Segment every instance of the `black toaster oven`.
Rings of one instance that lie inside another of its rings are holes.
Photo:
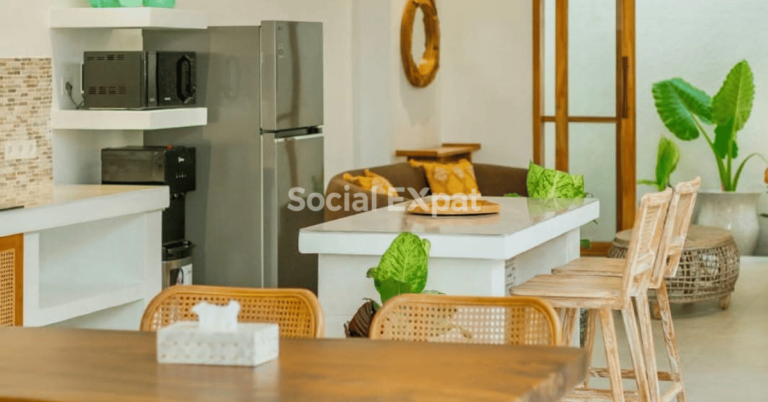
[[[116,52],[84,52],[82,86],[85,109],[137,109],[174,108],[195,106],[197,98],[197,58],[195,52],[114,51]]]

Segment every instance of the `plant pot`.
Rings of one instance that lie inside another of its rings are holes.
[[[370,327],[374,315],[376,311],[373,301],[369,301],[364,304],[359,309],[350,322],[344,325],[345,333],[347,338],[368,338],[369,336]]]
[[[694,222],[699,225],[723,228],[731,231],[740,251],[741,255],[753,255],[756,249],[760,230],[758,221],[757,206],[761,193],[702,192],[698,194],[697,211]]]
[[[754,255],[763,256],[768,256],[768,217],[764,216],[758,217],[760,230],[758,245]]]

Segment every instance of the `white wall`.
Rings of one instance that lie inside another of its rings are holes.
[[[768,37],[768,2],[761,0],[709,0],[705,2],[694,0],[647,0],[637,3],[638,85],[638,172],[643,177],[652,177],[658,140],[661,135],[669,135],[656,113],[651,93],[651,86],[654,82],[673,77],[681,77],[714,96],[731,68],[742,59],[748,60],[755,75],[757,92],[752,115],[738,140],[743,156],[753,151],[768,154],[768,143],[765,129],[768,125],[768,55],[763,38]],[[679,143],[682,153],[682,160],[674,180],[688,180],[700,174],[703,178],[703,188],[719,189],[719,179],[714,157],[703,139],[692,142]],[[754,160],[747,165],[739,186],[739,191],[764,191],[763,174],[766,167],[762,161]]]
[[[411,86],[404,75],[400,54],[400,36],[401,20],[406,0],[355,0],[355,126],[357,159],[355,164],[360,167],[392,163],[395,149],[410,149],[436,146],[444,142],[481,142],[484,148],[476,157],[477,161],[512,166],[526,166],[532,157],[531,118],[532,69],[531,2],[521,0],[475,0],[471,3],[461,0],[442,0],[437,2],[441,33],[441,66],[436,79],[429,87],[420,89]],[[421,43],[423,37],[417,29],[414,34],[415,43]]]
[[[355,88],[355,135],[356,167],[367,167],[392,163],[396,149],[406,149],[432,147],[440,143],[439,111],[440,76],[427,88],[414,88],[408,82],[403,71],[400,55],[400,42],[401,16],[407,0],[355,0],[354,8]]]
[[[210,25],[259,25],[262,20],[286,20],[319,21],[324,23],[325,44],[326,134],[326,170],[328,176],[353,167],[352,98],[352,4],[353,0],[177,0],[177,8],[194,9],[208,12]],[[0,48],[0,57],[51,57],[53,53],[51,41],[52,35],[48,27],[49,7],[89,6],[87,0],[0,0],[3,6],[0,15],[0,37],[2,41]],[[85,133],[57,132],[54,136],[54,176],[57,183],[92,183],[98,181],[99,161],[99,148],[141,143],[141,133],[119,133],[97,132]]]
[[[25,57],[52,57],[51,44],[48,26],[48,10],[51,5],[66,7],[83,4],[83,0],[2,0],[2,6],[0,14],[0,36],[2,40],[0,48],[0,58]]]
[[[394,154],[393,126],[391,117],[393,104],[392,83],[395,78],[391,53],[395,47],[395,41],[391,35],[393,20],[392,6],[387,1],[375,0],[354,0],[353,5],[353,105],[354,143],[355,167],[368,167],[389,164]],[[339,172],[329,172],[333,175]]]
[[[532,2],[528,0],[477,0],[470,2],[459,0],[445,0],[438,2],[442,31],[442,67],[440,73],[440,130],[442,142],[479,142],[484,147],[477,155],[477,161],[510,166],[527,167],[532,155]]]

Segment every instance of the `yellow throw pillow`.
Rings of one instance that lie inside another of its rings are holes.
[[[423,166],[426,172],[427,179],[433,194],[446,194],[451,196],[459,194],[480,196],[480,193],[472,163],[465,159],[463,159],[456,163],[446,163],[426,162],[410,161],[411,166],[416,167]]]
[[[343,174],[343,179],[358,186],[364,190],[375,190],[376,193],[393,197],[397,197],[399,196],[394,187],[387,179],[382,176],[372,173],[367,168],[364,172],[364,176],[353,176],[348,173]]]

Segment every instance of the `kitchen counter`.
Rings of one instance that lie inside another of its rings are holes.
[[[64,185],[58,186],[32,187],[14,190],[0,189],[0,209],[21,205],[25,208],[0,211],[0,236],[23,234],[23,325],[28,326],[59,326],[110,329],[138,329],[144,307],[161,290],[162,264],[161,246],[162,212],[169,204],[169,188],[161,186]]]
[[[411,232],[429,240],[431,244],[427,289],[440,291],[448,294],[476,296],[506,296],[510,288],[526,281],[536,275],[550,273],[552,268],[566,264],[580,255],[580,227],[599,217],[599,201],[591,199],[581,200],[543,200],[523,198],[489,198],[485,198],[501,205],[501,213],[493,215],[454,217],[419,216],[405,213],[403,205],[385,208],[306,228],[301,231],[299,248],[302,253],[319,255],[319,298],[326,314],[328,336],[343,336],[343,323],[350,320],[365,298],[380,300],[372,280],[366,277],[367,270],[378,265],[381,256],[400,232]]]
[[[25,208],[0,211],[0,237],[21,233],[38,231],[92,221],[111,218],[167,208],[169,204],[169,189],[163,186],[117,186],[95,185],[58,185],[54,186],[37,186],[20,189],[0,190],[0,209],[23,205]]]
[[[381,255],[398,234],[405,231],[416,233],[432,242],[430,257],[494,259],[509,259],[596,219],[599,214],[599,201],[594,199],[578,200],[546,200],[523,198],[486,198],[502,206],[500,214],[457,217],[436,217],[407,214],[401,211],[401,207],[395,206],[357,215],[307,228],[301,231],[300,252],[311,254]]]

